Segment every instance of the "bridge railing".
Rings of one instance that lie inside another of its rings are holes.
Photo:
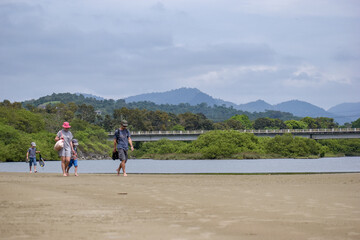
[[[360,133],[360,128],[333,128],[329,129],[262,129],[256,130],[252,129],[242,130],[236,130],[243,133],[266,134],[273,134],[280,133],[278,134],[290,133],[321,133],[353,133],[355,132]],[[197,135],[209,132],[209,130],[187,130],[185,131],[131,131],[132,136],[133,135],[183,135],[181,134],[188,135]],[[109,132],[109,135],[114,135],[114,132]]]

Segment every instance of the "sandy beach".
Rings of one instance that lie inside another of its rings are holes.
[[[201,239],[308,239],[314,240],[327,239],[360,239],[360,174],[352,173],[346,174],[274,175],[172,175],[130,174],[126,177],[109,174],[83,174],[78,177],[63,177],[59,174],[0,173],[0,239],[157,239],[172,240]]]

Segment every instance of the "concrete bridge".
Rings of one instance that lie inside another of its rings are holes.
[[[251,133],[259,137],[273,137],[277,135],[282,135],[290,132],[293,136],[304,137],[318,140],[319,139],[337,139],[356,138],[360,138],[360,128],[334,128],[332,129],[291,129],[269,130],[236,130],[242,133]],[[170,140],[179,141],[192,141],[197,139],[199,135],[208,132],[207,130],[196,130],[192,131],[131,131],[131,137],[133,141],[157,141],[161,139],[166,138]],[[108,134],[110,140],[112,140],[114,136],[114,131]]]

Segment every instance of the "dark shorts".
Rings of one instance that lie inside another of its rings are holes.
[[[37,165],[36,158],[31,158],[30,156],[29,160],[29,164],[30,168],[32,165],[36,166]]]
[[[127,162],[128,158],[128,151],[123,149],[117,149],[118,151],[120,161],[121,161],[125,160],[125,164]]]

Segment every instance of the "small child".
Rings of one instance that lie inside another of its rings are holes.
[[[36,144],[35,142],[31,142],[31,147],[28,149],[26,157],[29,162],[30,173],[32,173],[32,164],[34,164],[34,172],[37,173],[36,166],[37,165],[36,158],[36,153],[40,153],[40,151],[36,151]],[[30,162],[29,160],[30,157]]]
[[[75,168],[75,176],[78,176],[77,170],[78,168],[78,162],[77,151],[78,141],[75,139],[72,140],[73,146],[73,147],[75,154],[72,154],[69,165],[68,165],[67,169],[67,173],[69,176],[69,171],[73,164]]]

